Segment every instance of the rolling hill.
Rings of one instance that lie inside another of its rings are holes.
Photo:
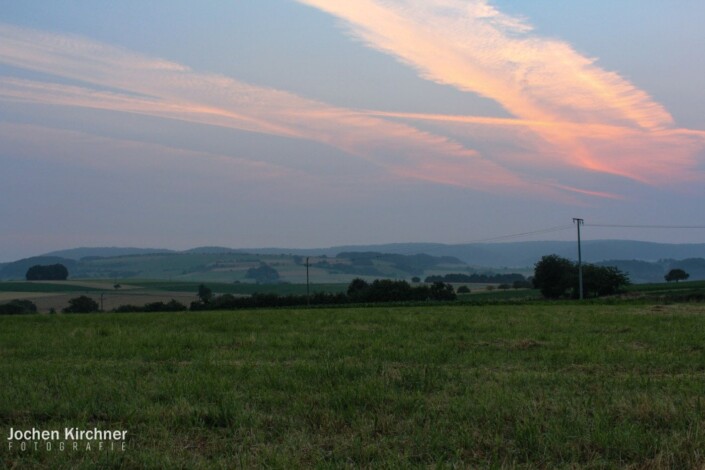
[[[332,247],[315,249],[264,248],[254,249],[235,249],[224,247],[199,247],[183,251],[155,248],[151,249],[110,247],[72,248],[0,265],[0,279],[23,279],[27,269],[32,265],[62,263],[68,267],[72,278],[95,278],[118,279],[134,278],[224,282],[256,282],[247,276],[248,270],[265,264],[276,269],[282,282],[305,282],[307,256],[309,260],[309,275],[322,282],[348,282],[353,276],[400,278],[405,279],[452,272],[468,273],[489,271],[531,273],[533,266],[543,255],[554,254],[575,260],[577,254],[576,243],[561,241],[533,241],[529,242],[461,244],[407,243]],[[589,240],[583,242],[583,258],[585,262],[613,265],[629,273],[634,282],[655,282],[663,280],[663,275],[673,267],[680,267],[691,274],[691,279],[705,279],[705,244],[670,244],[623,240]]]

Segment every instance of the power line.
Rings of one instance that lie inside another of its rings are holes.
[[[465,244],[480,243],[492,241],[498,241],[510,239],[519,238],[526,236],[538,234],[548,233],[568,230],[574,227],[571,225],[563,225],[549,228],[532,231],[500,236],[476,240],[464,243]]]
[[[636,225],[614,224],[603,224],[585,223],[584,226],[596,227],[619,228],[633,228],[656,229],[705,229],[705,226],[671,225]]]

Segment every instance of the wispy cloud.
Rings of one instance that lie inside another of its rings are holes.
[[[392,175],[493,192],[526,192],[542,197],[570,194],[612,198],[618,195],[592,188],[577,188],[523,171],[528,167],[609,173],[652,184],[688,180],[697,177],[695,156],[705,143],[702,134],[675,128],[669,114],[646,94],[614,73],[606,72],[562,42],[536,37],[526,21],[503,14],[485,1],[433,0],[357,0],[353,2],[298,0],[342,18],[354,36],[414,67],[423,77],[496,100],[516,117],[510,119],[476,116],[457,116],[347,109],[304,98],[288,92],[250,84],[226,76],[197,72],[186,66],[76,36],[55,34],[0,24],[0,63],[46,74],[48,78],[32,80],[0,75],[0,100],[97,109],[138,114],[321,143],[360,158]],[[508,132],[522,150],[509,153],[481,150],[478,127]]]
[[[333,0],[297,0],[341,18],[351,35],[373,48],[389,54],[416,69],[423,78],[495,100],[518,119],[502,120],[473,117],[405,116],[416,119],[430,119],[503,126],[519,125],[530,129],[553,150],[550,154],[559,159],[547,158],[544,153],[530,152],[525,156],[538,163],[557,164],[618,175],[653,184],[665,184],[693,178],[697,152],[703,147],[702,139],[683,139],[673,132],[674,122],[670,114],[647,94],[617,74],[600,68],[595,61],[579,53],[567,42],[539,37],[525,20],[504,14],[485,0],[358,0],[352,3]]]
[[[0,77],[0,99],[68,106],[74,106],[141,114],[324,143],[364,159],[397,175],[485,190],[511,189],[547,193],[543,186],[526,182],[508,170],[447,137],[421,131],[412,126],[299,97],[287,92],[252,85],[219,75],[198,73],[182,65],[148,57],[108,45],[73,36],[57,35],[0,24],[0,62],[17,67],[46,73],[58,77],[52,82]]]

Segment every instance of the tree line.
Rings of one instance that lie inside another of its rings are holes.
[[[524,283],[528,280],[522,275],[517,273],[503,274],[481,274],[475,273],[471,274],[455,273],[450,274],[427,276],[423,282],[430,283],[436,282],[457,283],[471,283],[494,284],[507,284]]]
[[[308,305],[334,305],[364,303],[398,302],[439,301],[449,301],[457,298],[452,285],[438,282],[428,286],[411,286],[408,282],[401,280],[378,279],[370,283],[360,278],[356,278],[349,285],[345,293],[333,293],[317,292],[310,296],[304,295],[281,295],[270,293],[256,293],[247,297],[239,297],[229,294],[214,296],[211,290],[204,285],[200,285],[198,293],[199,300],[191,303],[190,310],[194,311],[205,310],[275,307],[284,307]]]
[[[211,289],[203,284],[199,286],[197,294],[198,299],[187,306],[173,299],[168,302],[154,302],[143,305],[122,305],[112,311],[117,312],[167,312],[262,308],[267,307],[287,307],[307,305],[331,305],[394,302],[453,301],[458,297],[450,282],[487,283],[511,282],[515,284],[532,282],[534,288],[539,289],[543,297],[548,299],[577,298],[579,289],[578,265],[572,261],[554,254],[542,257],[534,266],[534,276],[528,280],[520,274],[448,274],[444,276],[430,276],[425,279],[429,284],[413,286],[403,280],[378,279],[370,283],[358,277],[350,283],[344,293],[317,292],[312,295],[280,295],[272,293],[256,293],[250,296],[235,296],[230,294],[214,295]],[[588,298],[612,295],[622,292],[630,283],[628,275],[613,266],[601,266],[584,263],[582,270],[584,296]],[[69,305],[63,309],[63,313],[91,313],[100,311],[99,303],[87,296],[80,296],[69,300]],[[38,312],[36,305],[28,300],[13,300],[0,306],[0,314],[29,314]],[[673,269],[664,277],[668,282],[688,279],[688,273],[680,269]],[[45,266],[45,272],[63,272],[52,266]]]

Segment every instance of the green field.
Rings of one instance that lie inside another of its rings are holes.
[[[275,310],[170,314],[38,315],[0,318],[0,430],[3,434],[0,465],[9,468],[118,468],[347,467],[612,468],[701,468],[705,463],[705,305],[614,306],[566,304],[522,306],[450,306]],[[57,451],[8,449],[8,429],[61,429],[71,427],[128,430],[127,450]]]

